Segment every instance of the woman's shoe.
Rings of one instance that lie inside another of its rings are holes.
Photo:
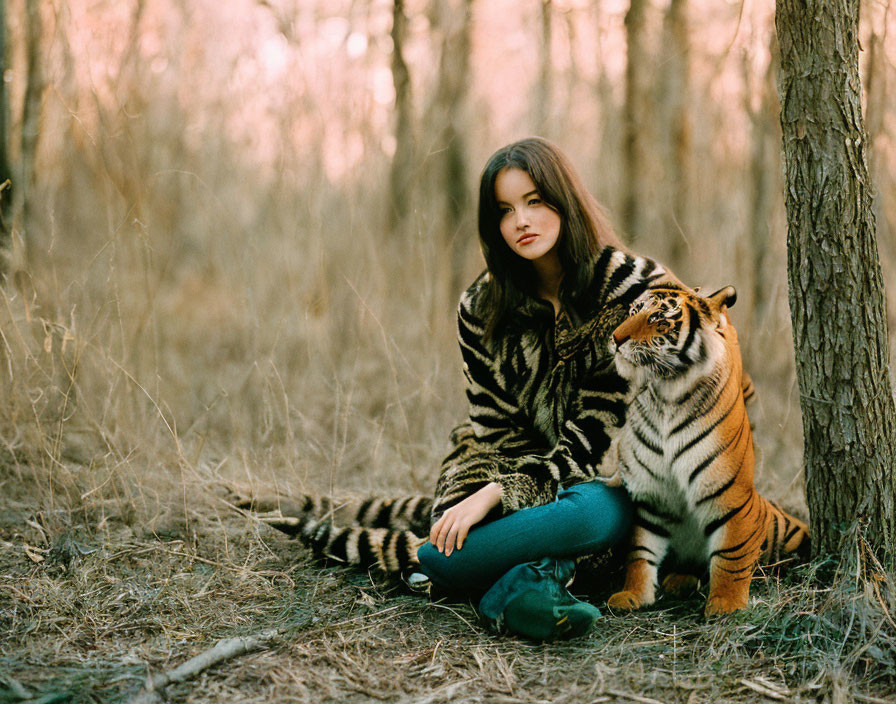
[[[413,571],[406,574],[402,575],[402,580],[411,591],[418,594],[429,595],[432,588],[432,583],[428,575],[418,571]]]
[[[545,558],[538,561],[515,566],[499,579],[483,597],[479,605],[480,614],[488,626],[496,632],[508,632],[538,641],[575,637],[586,633],[601,614],[597,608],[573,597],[566,588],[574,573],[575,563],[570,559]]]
[[[554,596],[541,591],[527,591],[511,600],[504,609],[504,623],[509,632],[534,640],[545,641],[573,638],[586,634],[597,619],[601,617],[600,611],[593,605],[577,600],[569,594],[572,603],[558,604]]]

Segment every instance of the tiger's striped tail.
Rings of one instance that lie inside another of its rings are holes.
[[[297,501],[277,498],[265,500],[251,499],[234,502],[237,507],[248,510],[260,521],[304,543],[318,556],[366,569],[375,568],[387,574],[400,574],[418,564],[417,549],[426,541],[428,534],[432,500],[428,497],[407,497],[396,499],[368,499],[361,502],[336,503],[328,497],[303,496]]]
[[[790,515],[783,510],[775,502],[762,498],[767,504],[767,528],[766,537],[762,545],[762,564],[771,565],[795,556],[801,561],[808,559],[810,551],[809,528],[803,521]]]

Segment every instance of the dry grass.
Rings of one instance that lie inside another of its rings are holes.
[[[853,573],[836,572],[831,565],[812,564],[755,582],[749,611],[708,623],[702,617],[702,598],[660,602],[656,608],[634,615],[607,614],[593,634],[570,643],[536,645],[486,634],[469,603],[433,604],[355,570],[317,565],[296,543],[227,511],[211,497],[198,497],[186,511],[172,510],[151,524],[97,505],[77,515],[38,509],[28,499],[35,490],[33,473],[23,468],[21,477],[4,483],[0,533],[0,701],[121,702],[140,687],[148,674],[174,667],[223,637],[254,633],[274,626],[287,629],[269,648],[208,670],[196,679],[167,689],[172,700],[196,702],[367,701],[470,702],[751,702],[765,699],[795,702],[891,701],[896,694],[896,633],[893,583],[860,548]],[[600,605],[612,586],[583,574],[577,587]]]

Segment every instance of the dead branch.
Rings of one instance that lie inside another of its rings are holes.
[[[181,665],[169,671],[148,677],[145,685],[137,694],[127,700],[127,704],[161,704],[166,700],[162,693],[169,684],[188,680],[207,668],[227,660],[264,647],[282,633],[284,629],[271,629],[254,635],[222,639],[216,642],[214,646],[200,653]]]

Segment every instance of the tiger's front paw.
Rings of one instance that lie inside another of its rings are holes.
[[[682,597],[692,594],[699,588],[699,580],[696,576],[687,574],[669,574],[663,581],[662,585],[665,592],[675,596]]]
[[[730,613],[745,608],[748,601],[748,596],[745,592],[744,594],[709,594],[705,608],[705,616],[710,617]]]
[[[616,593],[609,598],[607,603],[610,608],[618,610],[627,611],[636,610],[651,603],[633,591],[624,590]]]

